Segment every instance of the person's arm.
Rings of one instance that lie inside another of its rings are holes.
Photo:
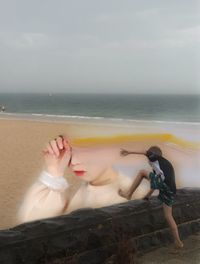
[[[62,214],[64,210],[67,206],[69,199],[69,185],[64,177],[55,177],[51,175],[47,172],[43,171],[40,176],[38,180],[33,184],[27,192],[21,205],[19,209],[17,218],[19,223],[21,223],[40,219],[45,218],[57,216]]]
[[[45,171],[42,172],[39,178],[27,192],[21,205],[18,214],[18,222],[25,222],[43,218],[51,217],[56,216],[61,214],[67,206],[69,198],[68,184],[66,180],[63,176],[66,168],[69,164],[71,157],[71,149],[68,143],[64,137],[59,136],[58,138],[49,142],[43,152],[45,163]]]
[[[143,200],[149,200],[150,196],[152,195],[155,190],[154,189],[150,189],[147,194],[143,197]]]
[[[146,155],[146,153],[144,152],[140,152],[130,151],[123,149],[121,149],[120,154],[122,156],[126,156],[132,154],[142,155]]]

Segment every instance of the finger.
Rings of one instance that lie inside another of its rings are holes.
[[[62,142],[63,146],[66,147],[67,147],[68,141],[66,137],[67,136],[65,136],[61,134],[61,135],[58,136],[59,139],[63,139],[62,140]],[[58,140],[60,141],[61,141],[61,140]]]
[[[65,136],[61,134],[58,136],[61,137],[63,140]]]
[[[45,152],[46,152],[52,155],[55,155],[53,150],[50,144],[51,143],[47,143],[45,150]]]
[[[72,153],[70,146],[67,144],[66,145],[62,151],[61,153],[61,157],[65,159],[70,159],[71,161]],[[69,161],[68,163],[70,163]]]
[[[56,140],[52,140],[51,142],[50,140],[50,145],[54,153],[57,157],[61,154],[60,153],[58,146],[56,142]]]
[[[59,136],[56,140],[57,145],[60,150],[62,150],[64,147],[63,140],[64,139]]]
[[[71,147],[68,140],[65,138],[64,137],[63,142],[64,146],[66,150],[71,151]]]

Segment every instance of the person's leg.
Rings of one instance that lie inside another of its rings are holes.
[[[124,191],[120,189],[119,192],[120,195],[125,198],[129,200],[130,200],[132,195],[140,184],[143,179],[146,178],[148,181],[149,179],[148,172],[144,170],[141,170],[137,175],[132,184],[129,190],[128,191]]]
[[[172,207],[169,206],[163,203],[163,206],[164,214],[169,226],[174,239],[175,246],[179,248],[182,248],[183,246],[183,244],[181,240],[180,239],[177,225],[173,217],[172,212]]]

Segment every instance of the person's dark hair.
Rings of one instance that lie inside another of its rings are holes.
[[[152,160],[152,162],[157,160],[159,156],[162,156],[162,152],[160,148],[156,146],[152,146],[147,150],[146,155],[151,162]]]

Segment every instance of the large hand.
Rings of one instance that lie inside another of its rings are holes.
[[[64,136],[60,136],[55,139],[51,141],[47,144],[45,150],[44,148],[43,152],[45,163],[46,171],[51,174],[51,175],[56,177],[63,176],[65,171],[65,170],[69,164],[71,157],[71,146],[70,146],[68,141],[67,140]]]

